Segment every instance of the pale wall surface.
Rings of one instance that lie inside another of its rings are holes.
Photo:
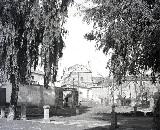
[[[60,98],[60,94],[63,93],[61,88],[52,88],[46,89],[42,86],[38,85],[19,85],[18,100],[18,104],[24,103],[30,105],[46,105],[44,104],[54,106],[56,104],[57,98]],[[6,88],[6,102],[9,103],[11,98],[12,87],[10,83],[6,83],[1,86],[2,88]],[[60,102],[62,102],[61,100],[62,98],[63,100],[63,97],[60,99]],[[58,103],[61,104],[62,104],[62,103]],[[61,95],[63,96],[63,94]]]

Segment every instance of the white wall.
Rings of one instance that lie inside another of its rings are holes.
[[[81,88],[77,89],[79,90],[79,101],[88,100],[89,89],[85,88]]]
[[[104,87],[105,88],[93,88],[91,89],[91,93],[90,93],[92,96],[92,100],[97,102],[101,103],[101,99],[102,99],[108,98],[108,89]]]
[[[44,83],[44,76],[39,74],[33,73],[30,75],[33,76],[33,80],[31,76],[31,79],[33,82],[34,80],[36,84],[43,85]]]

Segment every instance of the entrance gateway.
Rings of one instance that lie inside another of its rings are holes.
[[[71,107],[72,108],[77,106],[78,104],[78,95],[79,97],[78,92],[76,88],[63,88],[63,103],[64,107]]]

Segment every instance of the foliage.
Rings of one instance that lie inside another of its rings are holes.
[[[84,20],[89,23],[93,21],[94,25],[93,31],[89,33],[84,36],[89,40],[96,40],[99,49],[103,49],[103,51],[106,55],[111,49],[113,52],[111,59],[109,62],[110,71],[112,72],[118,83],[121,83],[123,77],[124,77],[128,74],[137,75],[144,72],[146,70],[152,70],[151,76],[155,78],[155,74],[160,72],[160,65],[159,67],[160,61],[160,1],[156,0],[98,0],[91,0],[96,6],[89,8],[85,10],[85,15]]]
[[[58,63],[59,58],[62,56],[62,50],[64,46],[63,36],[67,31],[63,28],[63,24],[67,15],[67,8],[72,0],[52,0],[54,1],[46,0],[0,0],[0,70],[4,72],[8,79],[12,84],[11,105],[16,105],[18,97],[18,83],[28,83],[30,76],[32,67],[36,68],[38,64],[39,57],[43,58],[41,63],[44,67],[45,76],[44,80],[44,84],[47,89],[50,78],[51,80],[51,76],[53,76],[53,83],[56,79]]]

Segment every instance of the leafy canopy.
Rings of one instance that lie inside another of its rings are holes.
[[[92,31],[84,36],[89,40],[96,40],[99,49],[103,49],[103,53],[107,54],[110,49],[113,51],[112,57],[108,64],[112,73],[119,83],[121,82],[122,78],[129,74],[134,75],[138,75],[146,70],[152,70],[151,76],[155,78],[155,74],[160,72],[160,0],[87,0],[92,2],[96,5],[92,8],[85,9],[85,15],[84,20],[89,23],[91,22],[95,23]]]
[[[1,71],[5,72],[5,73],[12,84],[23,83],[29,82],[28,81],[31,70],[31,67],[37,68],[39,57],[41,57],[42,64],[44,67],[45,77],[44,79],[45,87],[47,87],[52,74],[53,76],[53,83],[56,79],[58,63],[59,58],[62,56],[62,50],[64,46],[63,36],[66,32],[62,24],[65,22],[65,17],[67,17],[67,8],[72,1],[70,0],[11,0],[1,0],[0,3],[0,67]]]

